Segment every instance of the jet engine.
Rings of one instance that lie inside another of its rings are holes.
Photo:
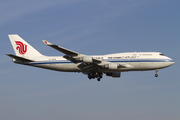
[[[102,67],[113,70],[118,69],[118,64],[114,63],[109,63],[111,64],[107,64]]]
[[[115,77],[116,78],[120,78],[121,74],[121,72],[114,72],[110,73],[106,73],[106,76],[110,76],[114,78]]]
[[[92,63],[93,61],[92,57],[88,56],[84,56],[83,58],[83,62],[88,63]]]

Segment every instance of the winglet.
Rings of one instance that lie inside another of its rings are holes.
[[[54,45],[46,40],[41,40],[45,43],[43,44],[50,45]]]

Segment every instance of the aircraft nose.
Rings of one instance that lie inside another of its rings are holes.
[[[176,62],[172,62],[170,64],[172,65]]]
[[[170,59],[167,61],[167,65],[170,66],[174,64],[175,63],[174,60]]]

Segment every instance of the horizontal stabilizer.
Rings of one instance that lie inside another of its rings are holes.
[[[14,55],[10,54],[5,54],[12,58],[16,60],[16,61],[23,62],[35,62],[32,60],[28,59]]]

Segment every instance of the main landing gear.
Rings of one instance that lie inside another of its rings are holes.
[[[98,80],[99,82],[102,77],[102,73],[98,72],[92,72],[88,74],[88,78],[90,79],[94,79],[97,78],[97,82]]]
[[[156,72],[155,77],[158,77],[158,73],[159,69],[157,69]]]

